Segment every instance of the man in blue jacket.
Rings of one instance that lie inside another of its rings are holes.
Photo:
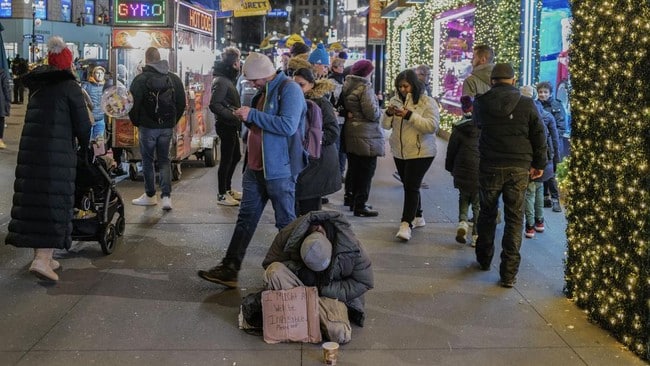
[[[275,215],[276,227],[281,230],[295,219],[295,188],[297,177],[307,163],[307,156],[303,148],[302,139],[307,108],[303,93],[299,85],[292,81],[283,73],[276,74],[276,70],[268,57],[262,54],[251,52],[243,65],[243,76],[258,88],[263,90],[263,94],[253,102],[256,108],[244,106],[234,111],[235,116],[239,117],[249,128],[247,165],[242,178],[243,193],[236,226],[226,254],[220,264],[208,270],[199,270],[198,275],[205,280],[223,285],[230,288],[237,288],[237,278],[244,256],[267,202],[271,200]]]
[[[503,195],[505,219],[505,226],[502,241],[501,263],[500,268],[501,286],[509,288],[514,286],[521,258],[519,252],[522,238],[524,197],[529,180],[540,177],[547,162],[547,152],[546,135],[536,107],[531,98],[523,97],[515,86],[515,77],[513,67],[508,63],[495,64],[491,74],[491,90],[475,98],[473,120],[481,131],[479,139],[479,151],[480,157],[479,170],[480,211],[477,225],[478,237],[475,250],[477,260],[482,270],[489,270],[494,253],[494,244],[498,203],[499,196]]]

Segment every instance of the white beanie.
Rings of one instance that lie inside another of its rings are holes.
[[[254,80],[266,78],[274,75],[276,71],[270,59],[265,55],[255,52],[251,52],[246,59],[243,68],[243,76],[248,80]]]

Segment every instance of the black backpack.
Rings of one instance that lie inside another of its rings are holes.
[[[148,78],[145,85],[147,89],[144,102],[144,108],[147,114],[152,120],[156,121],[160,124],[176,122],[176,110],[175,95],[172,81],[169,75],[156,74]]]

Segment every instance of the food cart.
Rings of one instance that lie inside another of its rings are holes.
[[[181,162],[194,155],[198,159],[204,161],[206,166],[211,167],[216,164],[218,138],[214,129],[214,116],[209,110],[210,90],[212,78],[211,68],[215,59],[214,44],[214,18],[211,13],[182,2],[175,2],[171,0],[113,0],[114,20],[110,68],[114,77],[128,88],[134,77],[141,72],[144,62],[144,55],[147,47],[158,47],[162,59],[168,60],[171,71],[179,75],[185,86],[187,105],[186,111],[175,127],[170,154],[172,165],[172,178],[177,181],[181,175]],[[137,128],[133,126],[127,115],[125,117],[111,119],[113,130],[113,147],[126,148],[129,164],[129,176],[132,180],[137,178],[140,157],[139,153]]]

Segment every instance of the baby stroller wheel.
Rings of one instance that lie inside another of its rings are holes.
[[[125,220],[124,216],[119,216],[115,224],[116,232],[117,236],[121,236],[124,234],[125,230]]]
[[[108,255],[112,253],[115,247],[116,241],[116,230],[114,224],[108,224],[105,228],[102,236],[99,241],[102,250],[104,254]]]

